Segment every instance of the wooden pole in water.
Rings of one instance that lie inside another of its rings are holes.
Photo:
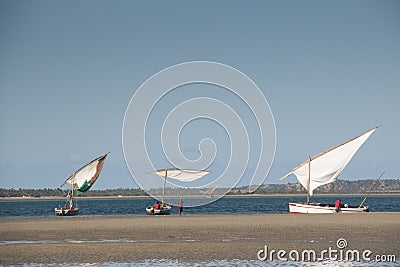
[[[310,172],[311,174],[311,158],[309,155],[309,159],[308,166],[309,164],[308,178],[307,193],[307,206],[310,202],[310,188],[311,176]]]

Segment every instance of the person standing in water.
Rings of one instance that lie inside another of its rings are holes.
[[[178,202],[178,207],[179,215],[181,216],[183,209],[183,201],[181,197],[180,200]]]

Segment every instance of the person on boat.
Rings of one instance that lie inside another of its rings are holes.
[[[178,202],[178,207],[179,215],[181,216],[183,209],[183,201],[181,197],[180,200]]]
[[[339,212],[341,204],[341,200],[339,198],[337,201],[336,199],[335,206],[335,211],[338,212]]]
[[[71,209],[72,205],[72,195],[70,190],[67,195],[67,200],[65,206],[66,209]]]
[[[155,209],[159,210],[160,208],[160,204],[157,202],[159,201],[157,201],[154,206],[154,210]]]

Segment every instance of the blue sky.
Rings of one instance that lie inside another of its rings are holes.
[[[342,174],[341,179],[358,179],[377,176],[387,163],[391,165],[385,176],[389,178],[399,178],[400,162],[398,154],[400,82],[400,2],[396,1],[195,1],[143,1],[6,1],[0,1],[0,188],[57,188],[76,168],[106,152],[111,152],[100,178],[94,188],[136,187],[124,162],[121,140],[123,118],[129,102],[136,89],[153,74],[172,65],[193,60],[208,60],[227,64],[245,73],[259,86],[269,103],[275,119],[277,138],[275,161],[265,182],[273,182],[309,157],[378,125],[382,125],[360,150]],[[197,144],[186,148],[189,152]]]

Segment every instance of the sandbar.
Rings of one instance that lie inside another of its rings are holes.
[[[400,252],[400,213],[390,212],[373,212],[358,214],[280,214],[201,216],[165,216],[119,217],[115,216],[63,217],[46,217],[13,219],[0,219],[0,265],[37,264],[127,262],[134,262],[152,259],[168,259],[189,262],[238,259],[247,260],[257,260],[257,253],[267,245],[270,249],[290,251],[294,249],[298,250],[313,249],[319,251],[331,247],[336,249],[336,241],[340,238],[345,238],[347,242],[347,249],[370,250],[375,254],[395,255],[399,260]]]

